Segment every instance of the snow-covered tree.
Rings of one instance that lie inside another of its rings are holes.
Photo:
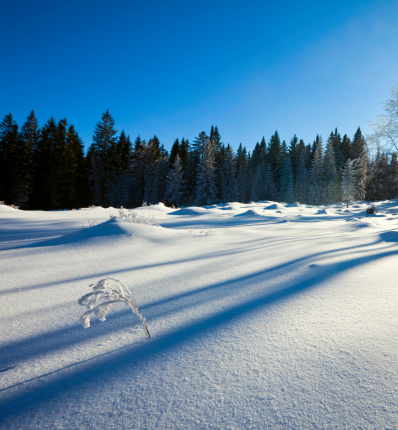
[[[323,199],[322,199],[324,203],[331,203],[336,201],[337,195],[336,196],[337,190],[336,186],[337,176],[335,162],[333,141],[329,138],[328,142],[323,160],[322,177],[322,187]]]
[[[379,116],[372,124],[374,132],[370,137],[372,142],[378,146],[381,150],[383,152],[391,153],[398,150],[398,87],[393,87],[391,91],[391,98],[384,103],[384,114]]]
[[[355,168],[355,172],[357,193],[357,198],[360,200],[364,200],[366,196],[366,191],[369,179],[369,159],[368,154],[366,146],[361,155],[357,159],[353,160],[353,163]]]
[[[167,176],[166,187],[166,193],[165,197],[168,202],[176,206],[181,206],[184,196],[184,188],[185,182],[183,178],[183,173],[181,159],[178,153],[175,157],[174,163]]]
[[[316,148],[312,165],[309,175],[308,197],[309,203],[317,205],[322,203],[323,195],[323,186],[322,179],[323,163],[322,154],[323,152],[321,143]]]
[[[357,195],[355,175],[355,171],[353,167],[353,163],[352,160],[348,159],[344,167],[342,174],[342,201],[347,203],[347,208],[351,202],[356,199]]]

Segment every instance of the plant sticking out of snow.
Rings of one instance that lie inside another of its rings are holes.
[[[80,320],[84,328],[90,327],[90,321],[93,316],[97,316],[100,321],[105,321],[106,314],[108,313],[110,306],[116,303],[123,302],[138,316],[143,324],[146,333],[149,338],[151,336],[145,320],[139,311],[138,307],[132,294],[128,287],[119,280],[114,278],[109,277],[99,281],[96,285],[91,285],[93,291],[81,297],[78,301],[79,305],[85,306],[89,309],[81,316]]]
[[[159,226],[159,225],[156,221],[154,216],[152,216],[138,215],[137,213],[130,209],[124,209],[122,205],[119,211],[119,216],[115,218],[119,221],[127,221],[127,222],[143,224],[160,227]]]

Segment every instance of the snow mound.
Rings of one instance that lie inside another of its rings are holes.
[[[264,210],[271,210],[284,209],[285,206],[278,203],[273,203],[275,204],[272,204],[264,208]]]
[[[167,235],[171,232],[161,227],[123,221],[118,221],[114,218],[113,218],[94,226],[88,227],[72,233],[69,233],[60,237],[32,245],[35,247],[63,245],[86,241],[92,239],[104,239],[115,236],[120,238],[131,237],[139,237],[151,240],[156,240],[165,235]]]
[[[330,211],[325,209],[319,209],[316,213],[316,215],[331,215]]]
[[[288,208],[296,208],[301,206],[300,204],[296,203],[289,203],[291,204],[286,204],[285,207]]]
[[[179,209],[173,212],[171,212],[172,215],[191,216],[196,216],[204,214],[210,211],[208,209],[200,207],[188,207],[190,208],[185,208]]]
[[[260,214],[256,211],[252,209],[251,209],[249,210],[248,210],[239,214],[234,215],[234,217],[262,217],[263,219],[263,215]]]

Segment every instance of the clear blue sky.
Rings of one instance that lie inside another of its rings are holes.
[[[0,116],[12,113],[20,127],[33,108],[41,126],[53,115],[57,121],[65,117],[76,129],[88,148],[96,124],[107,108],[113,116],[119,133],[123,128],[133,141],[137,135],[146,140],[156,134],[168,150],[176,138],[186,137],[191,141],[202,130],[209,131],[212,124],[217,125],[225,143],[230,143],[235,150],[241,141],[250,151],[263,136],[268,140],[275,130],[288,142],[295,133],[307,143],[312,142],[318,132],[326,138],[335,127],[352,137],[359,125],[364,133],[371,132],[368,123],[382,112],[382,102],[389,98],[391,86],[398,84],[398,0],[236,1],[149,1],[74,0],[62,1],[1,0],[0,20],[1,68]]]

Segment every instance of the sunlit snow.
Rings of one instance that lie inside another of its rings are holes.
[[[0,205],[0,429],[208,429],[249,429],[398,428],[398,201],[375,202],[376,215],[366,216],[367,204],[314,206],[268,202],[170,209],[161,204],[134,209],[143,218],[153,217],[160,226],[132,223],[109,217],[120,214],[117,208],[91,208],[69,211],[23,211]],[[130,288],[153,336],[148,340],[138,317],[121,304],[109,312],[104,323],[92,318],[90,328],[84,329],[79,321],[83,311],[77,300],[89,291],[89,286],[108,276],[119,279]]]

